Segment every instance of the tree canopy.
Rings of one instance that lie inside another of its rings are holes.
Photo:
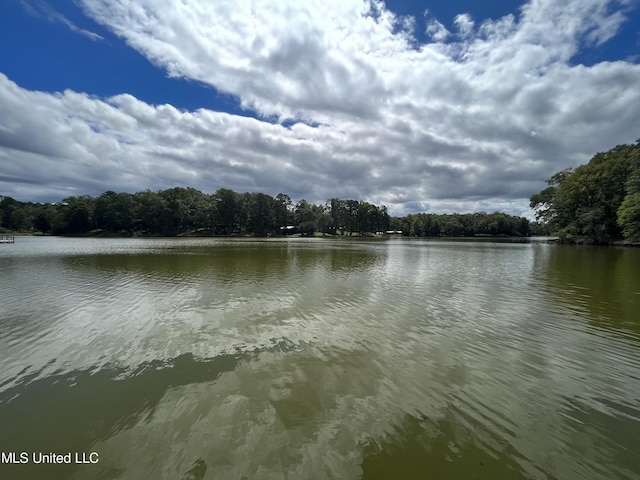
[[[194,188],[176,187],[156,192],[148,190],[133,194],[108,191],[95,198],[86,195],[68,197],[53,204],[23,203],[9,197],[0,197],[0,229],[15,231],[36,231],[53,234],[86,234],[90,232],[125,235],[133,234],[169,236],[182,235],[249,235],[264,236],[293,231],[308,235],[316,232],[347,235],[397,231],[406,236],[472,236],[476,235],[525,236],[531,233],[531,225],[527,219],[498,212],[490,214],[484,213],[439,215],[423,213],[391,218],[386,207],[359,200],[331,198],[324,204],[314,204],[302,199],[294,204],[288,195],[281,193],[274,197],[261,193],[238,193],[223,187],[212,194],[206,194]]]
[[[282,192],[274,197],[261,193],[238,193],[224,187],[209,195],[194,188],[176,187],[156,192],[148,190],[133,194],[108,191],[95,198],[86,195],[68,197],[58,202],[49,204],[20,202],[10,197],[0,197],[0,229],[7,231],[36,231],[55,234],[83,234],[94,231],[118,234],[143,234],[169,236],[184,234],[217,235],[248,235],[265,236],[280,233],[281,227],[292,226],[294,230],[304,234],[311,234],[317,231],[328,233],[344,232],[355,233],[365,233],[383,231],[389,227],[389,217],[385,206],[379,207],[364,201],[332,199],[323,205],[311,204],[303,199],[294,205],[290,197]]]
[[[640,139],[633,145],[619,145],[604,153],[597,153],[587,164],[574,169],[566,169],[556,173],[546,182],[549,186],[531,197],[530,206],[536,210],[536,217],[564,240],[572,241],[585,240],[599,244],[604,244],[623,239],[631,241],[640,241]]]

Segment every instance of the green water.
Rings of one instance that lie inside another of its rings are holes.
[[[566,247],[541,243],[444,242],[397,239],[367,241],[343,239],[79,239],[19,237],[13,245],[0,246],[0,472],[2,479],[430,479],[632,479],[640,477],[640,256],[639,249]],[[40,454],[71,454],[71,463],[34,464]],[[75,453],[93,458],[97,463],[76,463]],[[26,464],[8,463],[25,453]]]

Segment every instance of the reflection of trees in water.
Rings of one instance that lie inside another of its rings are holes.
[[[528,478],[516,461],[517,453],[512,451],[514,447],[506,447],[504,452],[498,451],[479,445],[477,427],[471,425],[450,411],[444,418],[434,419],[423,416],[406,415],[403,421],[381,442],[371,442],[365,445],[362,480],[369,480],[399,478],[414,479],[423,478],[446,479],[497,479],[514,480],[520,478]]]
[[[281,277],[294,273],[303,273],[310,269],[322,269],[328,272],[358,271],[369,268],[379,259],[378,255],[365,245],[351,245],[347,247],[326,241],[320,240],[312,244],[280,242],[248,242],[235,245],[231,241],[220,245],[184,245],[179,248],[162,249],[130,254],[114,253],[110,254],[62,257],[65,264],[76,270],[84,270],[91,276],[91,269],[126,275],[137,274],[152,280],[157,279],[161,281],[206,277],[225,283],[241,280],[255,282]]]
[[[381,260],[378,252],[374,252],[366,247],[361,248],[355,247],[350,248],[344,248],[332,249],[325,253],[325,258],[327,258],[326,264],[331,272],[336,273],[346,271],[358,272],[369,269]]]
[[[587,314],[588,320],[594,325],[601,328],[624,329],[640,335],[640,257],[640,250],[627,248],[566,246],[558,245],[536,251],[536,272],[542,278],[539,287],[544,288],[563,305],[580,314]]]

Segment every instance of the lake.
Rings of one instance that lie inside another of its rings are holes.
[[[110,239],[17,237],[15,244],[0,247],[0,479],[387,479],[391,478],[530,479],[635,479],[640,478],[640,249],[563,246],[534,241],[527,243],[463,242],[397,238],[368,240],[308,238],[254,239]]]

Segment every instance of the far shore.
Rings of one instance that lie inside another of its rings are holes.
[[[391,239],[395,238],[410,239],[423,239],[437,241],[484,242],[524,243],[537,242],[560,243],[558,237],[548,236],[518,236],[496,235],[456,236],[412,236],[395,233],[374,233],[346,232],[342,234],[335,234],[316,232],[312,235],[299,233],[288,235],[268,235],[262,236],[242,234],[214,234],[210,232],[193,232],[183,233],[173,236],[166,236],[155,234],[137,234],[130,232],[111,232],[100,230],[94,230],[87,233],[55,235],[49,233],[35,232],[6,232],[2,235],[15,236],[23,236],[75,238],[134,238],[138,239],[147,238],[276,238],[305,238],[358,239]],[[626,246],[629,242],[618,242]]]

